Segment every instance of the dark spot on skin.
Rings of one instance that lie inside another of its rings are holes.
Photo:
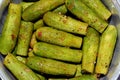
[[[23,72],[20,73],[23,74]]]
[[[105,64],[105,68],[109,67],[108,66],[106,62]]]
[[[74,2],[70,4],[69,4],[68,8],[71,9],[74,7]]]
[[[11,36],[13,41],[14,39],[15,41],[15,35],[13,34]]]
[[[109,44],[109,47],[112,47],[112,44]]]
[[[17,12],[13,10],[12,12],[13,14],[17,14]]]
[[[20,29],[21,28],[26,26],[20,25]]]
[[[8,63],[11,63],[9,62],[11,61],[7,60]]]
[[[106,28],[105,27],[101,22],[100,27],[100,31],[102,31]]]
[[[38,36],[41,37],[42,36],[42,32],[38,32]]]
[[[95,23],[99,20],[95,19],[91,22],[94,23]]]
[[[74,30],[73,28],[72,32],[76,31]]]
[[[63,19],[63,23],[66,23],[67,21],[67,19]]]
[[[107,66],[106,64],[105,68],[109,67]]]
[[[58,33],[55,34],[58,35]]]
[[[82,30],[81,26],[77,31],[80,32],[78,31],[82,31]]]
[[[98,20],[99,19],[95,19],[93,23],[97,22]]]
[[[89,14],[88,11],[83,12],[86,14],[84,15],[88,15]]]
[[[64,41],[65,38],[63,37],[59,39],[62,41]]]
[[[108,58],[111,60],[111,57]]]
[[[24,35],[20,34],[19,35],[19,39],[22,39],[20,40],[25,39]]]

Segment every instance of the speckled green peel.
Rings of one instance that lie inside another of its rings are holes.
[[[70,12],[80,19],[87,23],[92,27],[96,29],[98,32],[102,33],[108,25],[108,23],[97,15],[94,11],[93,13],[93,10],[92,10],[83,3],[82,0],[66,0],[66,2],[65,2],[67,7]]]
[[[58,30],[48,27],[43,27],[39,28],[36,32],[36,38],[39,40],[54,44],[61,45],[62,46],[71,47],[80,48],[82,43],[82,38],[69,33],[62,31]]]
[[[74,75],[76,71],[76,65],[66,63],[54,60],[45,58],[38,57],[36,56],[31,56],[33,57],[28,57],[27,60],[26,65],[27,63],[27,67],[28,66],[32,69],[37,71],[40,72],[47,74],[55,75],[64,76],[70,77],[74,76]]]
[[[19,34],[18,41],[16,54],[22,56],[27,56],[28,51],[31,37],[32,36],[33,28],[33,23],[29,22],[21,21],[20,31]]]
[[[66,14],[67,13],[67,9],[65,5],[63,5],[53,10],[53,12],[61,14]]]
[[[4,64],[15,76],[18,80],[40,80],[38,76],[37,78],[37,75],[29,68],[23,63],[19,61],[15,58],[16,57],[11,54],[9,54],[5,57],[4,62]]]
[[[4,24],[1,37],[0,47],[0,51],[3,55],[7,55],[10,51],[11,53],[14,48],[16,44],[17,37],[18,35],[19,29],[21,18],[21,6],[18,4],[10,3],[8,10],[8,13]]]
[[[108,26],[108,27],[103,33],[100,39],[100,45],[98,53],[97,64],[95,70],[96,73],[101,74],[105,74],[103,75],[107,74],[109,67],[112,57],[115,45],[117,36],[117,30],[115,26],[111,25]]]
[[[71,17],[64,15],[56,13],[51,12],[47,12],[43,17],[44,22],[48,25],[57,29],[58,29],[69,32],[78,34],[85,35],[87,31],[88,24],[86,23],[84,23],[75,19],[74,19]]]
[[[26,21],[33,21],[39,19],[44,13],[57,7],[63,4],[64,4],[64,0],[41,0],[37,2],[32,5],[26,9],[24,11],[22,15],[22,18]]]
[[[20,4],[22,7],[22,12],[27,8],[33,4],[35,3],[33,2],[21,2]]]
[[[82,66],[82,70],[87,71],[85,72],[93,73],[94,72],[94,68],[96,60],[97,56],[96,58],[98,52],[99,42],[100,35],[99,34],[96,30],[90,27],[89,27],[87,31],[87,33],[83,40],[83,49],[82,47],[83,51]]]
[[[37,42],[33,48],[34,54],[38,56],[49,58],[59,60],[71,62],[80,63],[82,56],[82,51],[80,50],[72,49],[64,47],[62,47],[50,44],[42,42],[38,42],[38,44]]]
[[[85,4],[95,12],[102,18],[106,20],[111,16],[111,13],[105,6],[101,1],[102,0],[82,0]]]
[[[26,57],[16,56],[17,60],[18,60],[26,65],[26,60],[28,59],[24,58]],[[37,73],[35,73],[37,77],[38,76],[40,79],[41,80],[45,80],[47,79],[43,76]]]

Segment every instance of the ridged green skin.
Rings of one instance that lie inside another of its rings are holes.
[[[42,42],[39,42],[35,44],[33,48],[34,54],[38,56],[49,58],[58,60],[71,62],[80,63],[82,56],[82,51],[80,50],[72,49],[64,47],[62,47],[50,44]]]
[[[83,75],[82,76],[71,78],[67,79],[63,79],[61,78],[62,79],[53,78],[47,79],[50,80],[99,80],[93,75]]]
[[[63,15],[56,13],[51,12],[47,12],[43,17],[44,22],[48,25],[57,29],[58,29],[69,32],[78,34],[85,35],[87,31],[88,24],[86,23],[81,22],[72,18],[68,16]]]
[[[34,23],[34,31],[41,27],[45,26],[44,25],[43,19],[42,19],[38,20],[38,21]]]
[[[87,35],[84,37],[83,42],[83,51],[82,66],[82,70],[86,71],[87,72],[93,73],[94,72],[94,68],[96,60],[97,52],[98,54],[99,41],[100,37],[99,32],[98,32],[94,29],[90,27],[89,27],[87,31]]]
[[[32,35],[30,43],[30,47],[33,48],[33,47],[37,42],[35,31]]]
[[[102,18],[106,20],[111,16],[111,13],[110,12],[101,1],[102,0],[82,0],[86,5],[94,11]]]
[[[33,4],[35,3],[33,2],[21,2],[20,4],[22,7],[22,12],[28,7],[32,5]]]
[[[22,56],[27,56],[29,46],[31,37],[32,36],[33,28],[33,23],[29,22],[21,21],[20,31],[19,34],[18,41],[16,54]]]
[[[39,77],[38,78],[36,74],[34,74],[34,72],[23,63],[19,61],[15,58],[16,57],[11,54],[9,54],[5,57],[4,62],[4,64],[13,74],[18,80],[40,80]]]
[[[72,34],[61,31],[48,27],[43,27],[39,28],[36,32],[36,37],[38,40],[45,41],[46,42],[55,44],[63,46],[70,47],[80,48],[82,43],[82,38],[77,36],[73,35]]]
[[[100,39],[100,45],[98,53],[97,64],[96,65],[95,72],[101,74],[105,74],[103,75],[107,74],[109,67],[112,57],[115,46],[117,35],[117,31],[115,26],[111,25],[108,26],[108,27],[103,33]]]
[[[1,37],[0,47],[0,51],[3,55],[7,55],[10,51],[11,53],[14,48],[16,44],[17,37],[18,35],[19,29],[21,18],[21,6],[18,4],[10,3],[8,10],[8,13],[4,24]]]
[[[41,0],[37,2],[32,5],[26,9],[25,10],[22,15],[22,18],[26,21],[33,21],[39,19],[41,16],[42,18],[42,15],[46,12],[55,8],[63,4],[64,4],[65,1],[63,0]]]
[[[76,71],[76,65],[66,63],[54,60],[45,58],[37,57],[38,56],[34,56],[32,57],[28,57],[27,59],[27,63],[26,61],[27,66],[28,66],[32,69],[42,73],[54,75],[58,75],[70,77],[74,76],[74,75]]]
[[[96,29],[98,32],[102,33],[108,25],[108,23],[97,15],[97,14],[92,11],[94,10],[92,10],[88,7],[80,0],[66,0],[66,5],[69,11],[77,17],[87,23],[92,27]]]
[[[67,9],[65,5],[61,5],[61,6],[53,10],[53,12],[62,14],[66,14],[67,13]]]

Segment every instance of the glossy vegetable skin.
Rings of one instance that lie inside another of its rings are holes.
[[[97,14],[102,18],[106,20],[111,16],[111,13],[101,1],[102,0],[82,0],[84,3],[85,4],[90,8]]]
[[[83,0],[66,0],[66,2],[65,2],[68,9],[68,10],[78,18],[81,20],[82,20],[87,23],[92,27],[98,31],[98,32],[102,33],[108,25],[108,23],[97,15],[94,11],[93,13],[93,10],[92,10],[81,1]]]
[[[26,9],[25,10],[22,15],[22,18],[26,21],[33,21],[39,19],[42,15],[48,11],[53,9],[63,4],[64,2],[64,0],[41,0],[37,2],[32,5]]]
[[[115,46],[116,41],[117,37],[117,31],[115,26],[111,25],[109,25],[102,35],[100,39],[100,44],[98,54],[97,62],[95,70],[95,72],[99,74],[103,74],[106,75],[108,71],[109,67],[112,57]]]
[[[63,15],[56,13],[50,12],[46,12],[48,13],[44,14],[43,19],[45,23],[49,26],[53,27],[57,29],[69,32],[78,34],[85,35],[87,31],[88,24],[77,20],[72,18],[73,17],[65,16],[67,15]]]
[[[39,72],[47,74],[55,75],[64,76],[70,77],[74,76],[74,75],[76,71],[76,67],[77,69],[76,65],[66,63],[54,60],[40,57],[34,56],[30,57],[28,57],[27,60],[26,65],[27,63],[27,66],[36,71]]]
[[[4,62],[4,64],[15,76],[18,80],[40,80],[38,76],[37,78],[37,75],[28,67],[23,63],[17,60],[17,58],[14,58],[16,57],[11,54],[9,54],[5,57]]]
[[[31,22],[21,21],[21,23],[19,35],[18,39],[17,48],[16,54],[22,56],[27,56],[28,51],[31,37],[32,36],[33,28],[33,23]]]
[[[62,46],[71,47],[80,48],[82,43],[82,38],[69,33],[62,31],[57,30],[49,27],[43,27],[39,28],[36,32],[36,38],[39,40],[54,44],[61,45]]]
[[[82,70],[87,71],[85,72],[93,73],[94,72],[94,68],[97,56],[99,44],[99,39],[100,37],[99,32],[98,32],[94,29],[90,27],[89,27],[87,31],[87,35],[84,37],[83,42],[83,49],[82,47],[83,52],[82,65]]]
[[[18,4],[10,3],[8,10],[8,13],[5,21],[4,24],[2,31],[1,40],[0,47],[0,51],[3,55],[7,55],[10,51],[11,53],[14,48],[16,44],[16,41],[18,36],[19,28],[21,20],[21,6]]]
[[[38,56],[49,58],[58,60],[71,62],[80,63],[81,61],[82,55],[82,51],[80,50],[72,49],[64,47],[62,47],[50,44],[42,42],[39,42],[35,44],[33,48],[34,54]]]
[[[16,56],[17,60],[18,60],[26,65],[26,60],[28,59],[24,58],[26,57]],[[41,80],[45,80],[47,79],[43,76],[37,73],[35,73],[37,77],[38,76],[40,79]]]
[[[35,3],[33,2],[21,2],[20,4],[22,7],[22,12],[28,7],[32,5],[33,4]]]
[[[109,25],[110,20],[108,20],[111,15],[111,13],[100,0],[25,0],[20,0],[21,2],[16,4],[14,3],[10,3],[8,10],[8,14],[2,31],[2,35],[0,35],[0,53],[2,53],[5,58],[3,62],[6,68],[8,68],[11,73],[19,80],[97,80],[97,77],[101,79],[102,75],[106,75],[108,71],[110,63],[112,59],[113,53],[115,46],[117,35],[117,30],[113,25]],[[20,2],[16,0],[12,2]],[[4,16],[2,21],[4,22]]]

